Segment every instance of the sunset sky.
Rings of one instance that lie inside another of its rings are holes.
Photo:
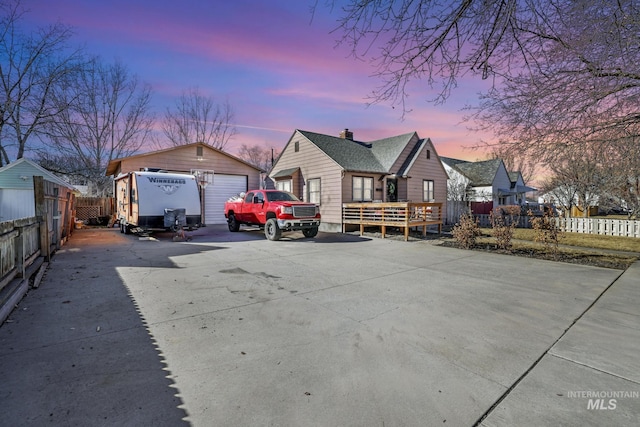
[[[340,10],[325,8],[325,0],[319,0],[314,16],[309,11],[315,0],[183,0],[179,2],[172,0],[22,0],[22,5],[30,10],[25,19],[31,25],[47,25],[58,20],[75,28],[75,42],[85,46],[89,53],[99,55],[106,61],[121,60],[131,72],[152,86],[154,93],[153,110],[159,117],[184,91],[195,86],[204,94],[222,102],[228,98],[234,112],[237,132],[227,151],[234,152],[240,144],[258,144],[281,149],[296,128],[337,136],[344,127],[353,130],[355,139],[366,141],[416,131],[422,137],[431,137],[440,155],[470,160],[485,158],[483,153],[465,148],[489,137],[470,132],[463,122],[463,105],[476,102],[481,81],[461,80],[458,88],[444,106],[427,103],[434,95],[426,85],[416,84],[409,100],[412,111],[402,120],[401,111],[388,104],[367,105],[367,97],[380,84],[372,75],[372,65],[350,58],[348,46],[335,47],[341,33],[331,31],[336,28]]]

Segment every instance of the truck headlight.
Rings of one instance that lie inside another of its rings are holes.
[[[320,209],[319,206],[316,206],[315,209],[315,215],[318,215],[320,213]]]
[[[293,207],[289,206],[283,206],[281,207],[281,211],[283,214],[287,214],[292,215],[293,213]]]

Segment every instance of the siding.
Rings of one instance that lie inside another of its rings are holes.
[[[299,167],[299,183],[302,187],[296,193],[302,200],[306,200],[305,188],[301,185],[309,179],[320,178],[321,192],[320,210],[322,217],[323,229],[327,228],[330,224],[334,227],[342,224],[342,183],[341,176],[342,168],[300,133],[296,131],[274,165],[272,175],[281,170]],[[297,153],[294,149],[297,141],[299,149]]]
[[[373,200],[383,200],[384,192],[384,181],[378,181],[382,174],[375,174],[360,172],[346,172],[342,183],[342,187],[343,195],[341,203],[354,202],[353,199],[352,185],[354,176],[361,177],[373,178],[373,188],[374,186]],[[341,211],[340,215],[342,215]]]
[[[6,169],[3,173],[0,173],[0,188],[7,188],[27,190],[33,190],[33,182],[32,175],[43,175],[41,172],[32,167],[27,163],[23,162]],[[29,177],[25,180],[21,179],[21,176]]]
[[[230,175],[243,175],[248,177],[248,185],[250,189],[260,188],[260,174],[258,170],[242,162],[211,149],[208,147],[203,147],[204,159],[199,161],[196,156],[196,145],[190,145],[169,150],[121,159],[120,172],[138,171],[143,168],[157,168],[175,172],[188,173],[193,169],[201,169],[212,170],[216,173]]]
[[[0,189],[0,222],[24,218],[35,216],[35,210],[34,189],[29,189],[20,190],[18,189]]]
[[[447,182],[448,176],[431,141],[428,139],[407,174],[411,177],[407,179],[407,199],[414,202],[423,202],[423,180],[434,180],[434,201],[443,203],[443,208],[442,217],[446,219]],[[430,150],[430,158],[426,159],[426,150]]]
[[[397,159],[394,163],[390,170],[393,173],[397,173],[407,159],[415,145],[419,139],[417,134],[414,134],[411,139],[406,145],[404,149]]]
[[[511,183],[510,178],[503,162],[498,169],[495,177],[493,183],[493,196],[494,208],[499,206],[499,202],[498,189],[504,189],[509,190]]]

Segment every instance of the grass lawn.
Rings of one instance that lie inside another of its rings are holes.
[[[542,244],[534,241],[534,229],[515,229],[511,250],[505,252],[515,255],[524,256],[605,267],[609,268],[624,269],[640,258],[640,238],[619,237],[576,233],[562,233],[557,252],[551,248],[547,248]],[[481,228],[482,235],[477,241],[477,248],[485,250],[495,250],[496,242],[491,228]],[[611,253],[607,251],[620,251],[637,253],[637,255]]]
[[[573,246],[598,249],[616,250],[630,252],[637,252],[640,256],[640,238],[633,238],[612,236],[598,235],[579,233],[563,233],[563,237],[559,240],[559,244]],[[534,230],[530,229],[516,229],[514,235],[514,239],[523,240],[534,241]],[[483,233],[492,230],[488,229],[483,229]]]

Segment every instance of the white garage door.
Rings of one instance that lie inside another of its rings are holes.
[[[247,185],[248,178],[246,176],[215,174],[213,184],[208,185],[205,189],[205,224],[210,225],[227,223],[224,214],[224,204],[228,198],[243,191],[245,192],[248,190]]]

